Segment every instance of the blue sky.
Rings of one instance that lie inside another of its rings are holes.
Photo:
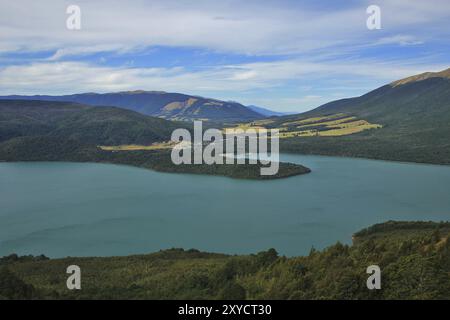
[[[267,107],[279,111],[301,112],[332,100],[359,95],[400,78],[426,71],[437,71],[450,67],[450,0],[419,1],[415,0],[365,1],[240,1],[234,0],[212,1],[131,0],[127,1],[109,0],[63,1],[51,0],[31,1],[19,0],[14,2],[0,2],[0,94],[64,94],[86,92],[107,92],[129,90],[158,90],[187,93]],[[81,30],[67,30],[66,25],[66,7],[73,3],[81,8]],[[381,30],[369,30],[366,26],[366,8],[373,3],[381,8]]]

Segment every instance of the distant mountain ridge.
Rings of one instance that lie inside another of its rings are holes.
[[[395,81],[390,84],[392,86],[396,86],[414,82],[419,81],[420,81],[432,78],[446,78],[450,79],[450,68],[437,72],[427,72]]]
[[[57,96],[45,95],[26,96],[18,95],[6,96],[0,97],[0,99],[33,100],[56,101],[62,101],[73,102],[95,106],[113,106],[132,110],[147,115],[174,120],[198,120],[231,121],[249,121],[264,118],[264,116],[257,112],[252,110],[237,102],[230,102],[178,93],[171,93],[159,91],[147,91],[137,90],[112,93],[87,93]]]
[[[247,105],[246,107],[262,115],[267,117],[276,116],[282,116],[291,114],[295,114],[294,113],[290,112],[279,112],[275,111],[265,108],[253,105]]]

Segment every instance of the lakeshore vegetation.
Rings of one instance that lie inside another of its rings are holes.
[[[248,255],[230,255],[201,252],[197,250],[171,249],[149,254],[120,257],[95,257],[52,259],[42,256],[18,256],[13,254],[0,259],[0,298],[7,299],[450,299],[450,222],[397,222],[391,221],[367,228],[354,234],[352,245],[337,243],[321,251],[312,248],[308,256],[294,257],[280,256],[275,249]],[[66,268],[70,265],[79,265],[82,271],[82,290],[69,291],[66,286]],[[382,273],[382,290],[368,290],[366,286],[367,275],[366,268],[370,265],[379,265]]]

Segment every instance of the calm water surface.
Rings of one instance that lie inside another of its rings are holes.
[[[151,252],[173,247],[194,248],[207,251],[230,253],[252,253],[274,247],[284,255],[298,255],[307,253],[311,247],[322,248],[338,241],[350,243],[352,233],[368,225],[388,220],[450,220],[450,167],[399,163],[343,158],[294,155],[283,155],[282,160],[304,164],[313,170],[312,174],[271,181],[250,181],[208,176],[160,173],[149,170],[117,165],[63,163],[0,163],[0,256],[12,253],[25,254],[45,254],[51,257],[124,255]]]

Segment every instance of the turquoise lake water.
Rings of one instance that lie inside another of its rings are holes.
[[[160,173],[149,170],[115,165],[70,163],[0,163],[0,256],[12,253],[25,254],[44,254],[51,257],[123,255],[152,252],[173,247],[194,248],[205,251],[228,253],[253,253],[273,247],[286,256],[307,254],[312,246],[319,249],[339,241],[350,244],[352,233],[372,224],[390,220],[450,220],[450,167],[343,158],[295,155],[282,155],[281,160],[304,164],[313,170],[311,174],[270,181],[252,181],[209,176]]]

